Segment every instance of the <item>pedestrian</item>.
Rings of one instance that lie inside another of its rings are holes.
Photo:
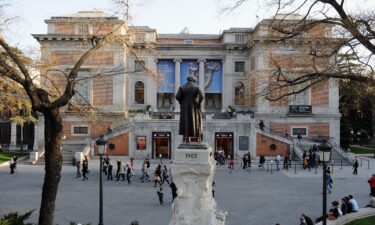
[[[302,213],[302,216],[305,220],[307,225],[314,225],[314,224],[311,218],[309,217],[304,213]]]
[[[173,181],[172,179],[171,182],[169,186],[170,186],[172,194],[172,204],[174,200],[177,196],[177,187]]]
[[[105,175],[109,175],[107,174],[108,172],[109,159],[108,155],[106,155],[103,162],[103,171]]]
[[[289,135],[288,130],[285,130],[285,133],[284,138],[289,138]]]
[[[159,201],[160,205],[164,205],[163,198],[163,189],[161,186],[159,191],[157,191],[158,198],[159,196]]]
[[[283,168],[288,170],[289,160],[289,156],[287,155],[285,155],[283,164]]]
[[[264,124],[263,120],[261,119],[259,123],[259,128],[262,130],[264,130],[265,125]]]
[[[169,178],[167,166],[165,164],[164,167],[162,174],[162,183],[163,185],[166,180],[168,184],[168,186],[170,182],[169,182],[168,178]]]
[[[163,160],[162,154],[159,154],[159,158],[160,164],[163,164],[162,158]]]
[[[147,172],[147,163],[145,159],[142,165],[142,174],[141,179],[140,177],[142,184],[145,180],[149,182],[150,182],[150,180],[149,176]]]
[[[258,167],[261,169],[264,169],[265,158],[264,155],[260,155],[259,159],[259,163]]]
[[[14,161],[14,157],[12,157],[9,162],[10,166],[10,174],[14,174],[15,170],[15,166],[16,162]]]
[[[212,195],[214,199],[215,197],[215,183],[213,180],[212,185]]]
[[[119,160],[117,160],[117,169],[115,178],[118,178],[119,177],[119,173],[121,168],[121,161]]]
[[[76,171],[77,169],[76,174],[76,178],[80,178],[81,176],[80,170],[81,168],[81,160],[78,158],[76,158],[75,161]]]
[[[154,173],[154,187],[156,187],[156,185],[158,182],[160,187],[162,186],[161,181],[161,164],[159,164],[156,169]]]
[[[276,163],[276,165],[278,172],[280,170],[279,165],[281,158],[280,154],[279,156],[278,154],[275,159]]]
[[[243,169],[246,169],[247,167],[247,153],[245,153],[242,159],[243,163]]]
[[[132,169],[131,168],[127,163],[126,166],[126,177],[128,184],[132,184],[131,183]]]
[[[358,173],[357,169],[358,169],[359,164],[357,159],[354,160],[353,168],[354,170],[353,169],[353,174],[357,175]]]
[[[112,162],[109,160],[108,163],[108,171],[107,180],[113,180],[112,172],[113,168]]]
[[[232,173],[232,171],[234,168],[234,158],[229,155],[228,154],[229,164],[230,173]]]
[[[250,152],[248,152],[247,157],[247,167],[251,168],[251,156]]]
[[[375,174],[372,174],[372,177],[368,180],[369,186],[370,184],[370,188],[371,190],[370,195],[375,197]]]
[[[123,181],[125,180],[125,168],[124,164],[121,160],[119,161],[118,161],[120,165],[119,166],[119,170],[117,178],[116,182],[117,181],[119,181],[121,176]]]
[[[134,171],[135,165],[134,157],[133,159],[132,157],[130,161],[131,175],[135,175]]]
[[[82,164],[82,169],[83,181],[88,180],[87,174],[89,170],[88,167],[88,160],[87,156],[85,156],[83,161]]]

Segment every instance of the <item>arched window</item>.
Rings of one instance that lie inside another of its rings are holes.
[[[135,83],[134,94],[134,103],[137,104],[144,104],[144,83],[140,81],[138,81]]]
[[[235,105],[245,105],[245,87],[244,83],[240,82],[237,82],[235,86]]]

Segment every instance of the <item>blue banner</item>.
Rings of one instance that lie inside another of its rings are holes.
[[[199,82],[199,62],[198,64],[197,60],[184,60],[181,62],[180,69],[180,84],[181,86],[187,83],[187,79],[188,75],[194,76],[196,79],[196,83],[198,86]]]
[[[158,74],[158,93],[175,93],[175,85],[174,87],[175,81],[175,65],[173,61],[174,60],[158,60],[157,66]]]
[[[204,79],[205,81],[205,93],[222,93],[222,64],[221,60],[207,60],[205,63]]]

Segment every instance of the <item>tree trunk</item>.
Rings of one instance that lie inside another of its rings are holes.
[[[41,202],[38,225],[53,225],[55,205],[56,196],[61,176],[62,162],[61,146],[62,134],[62,120],[58,108],[51,110],[47,110],[43,112],[45,119],[45,129],[44,133],[45,137],[45,176],[43,186]]]

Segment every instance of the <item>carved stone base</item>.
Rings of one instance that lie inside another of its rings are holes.
[[[172,206],[173,212],[173,216],[169,224],[170,225],[224,225],[227,212],[216,210],[216,202],[212,196],[212,185],[216,164],[213,158],[212,148],[204,143],[191,143],[189,144],[181,144],[176,151],[176,154],[174,163],[171,167],[171,172],[174,182],[178,189],[178,196],[176,197]]]

